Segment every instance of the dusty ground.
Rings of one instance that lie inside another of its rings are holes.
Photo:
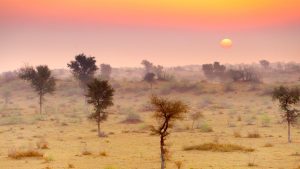
[[[83,99],[78,95],[68,95],[67,91],[59,91],[53,96],[48,96],[44,108],[46,113],[42,116],[36,115],[38,109],[35,96],[28,86],[18,90],[12,95],[11,104],[2,113],[0,131],[0,169],[64,169],[73,167],[80,169],[156,169],[160,168],[159,147],[159,138],[150,134],[147,126],[155,123],[151,116],[151,112],[142,111],[142,107],[148,102],[149,91],[145,89],[135,92],[131,92],[130,85],[124,90],[117,90],[115,98],[115,105],[112,109],[108,120],[101,125],[102,129],[109,137],[103,138],[97,137],[96,124],[86,119],[87,115],[84,111]],[[197,122],[200,127],[191,130],[192,121],[189,113],[185,120],[177,123],[168,141],[171,153],[171,158],[167,165],[167,169],[176,169],[174,161],[182,161],[184,169],[232,169],[253,168],[296,169],[300,164],[300,129],[296,127],[292,128],[292,144],[287,144],[287,129],[285,123],[281,123],[278,105],[267,95],[262,95],[266,86],[254,91],[248,91],[249,85],[234,86],[234,91],[224,92],[222,86],[206,84],[204,93],[194,92],[171,92],[167,97],[181,99],[191,106],[191,111],[201,111],[205,117]],[[230,143],[255,148],[255,152],[221,152],[199,151],[184,151],[183,147],[207,142]],[[35,148],[37,142],[42,139],[48,142],[49,149],[39,150],[44,153],[44,158],[34,158],[12,159],[8,157],[8,153],[11,149],[21,147],[26,148],[31,147]],[[138,114],[143,122],[136,124],[127,124],[121,123],[130,113]],[[255,132],[260,133],[260,138],[247,138],[248,133]],[[208,126],[212,128],[213,132],[203,132],[203,127]],[[265,118],[270,119],[266,127],[262,127]],[[81,155],[84,150],[91,152],[91,155]],[[234,132],[241,134],[241,138],[234,136]],[[273,147],[264,147],[268,142]],[[11,89],[14,85],[18,86],[18,84],[10,84]],[[254,166],[247,165],[254,162]],[[157,91],[160,85],[156,84]],[[132,90],[136,89],[133,84]]]

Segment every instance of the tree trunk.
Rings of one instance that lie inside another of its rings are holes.
[[[151,81],[150,83],[150,89],[152,95],[153,93],[153,85]]]
[[[164,139],[161,135],[160,143],[161,155],[161,169],[165,169],[165,156],[164,143]]]
[[[192,122],[192,129],[194,129],[194,125],[195,121],[194,119]]]
[[[292,123],[288,122],[288,143],[289,143],[293,142],[291,140],[291,135],[290,128],[291,124]]]
[[[40,94],[39,99],[40,113],[41,115],[42,113],[42,94]]]
[[[101,137],[100,122],[99,119],[97,123],[98,125],[98,136]]]

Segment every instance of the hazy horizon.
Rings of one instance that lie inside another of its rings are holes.
[[[96,57],[98,65],[102,63],[108,63],[115,67],[140,67],[141,60],[146,59],[164,66],[176,66],[200,64],[216,61],[224,63],[250,63],[257,62],[261,59],[266,59],[272,62],[288,62],[292,61],[299,62],[300,45],[300,14],[297,10],[300,6],[300,2],[291,0],[286,2],[268,0],[258,1],[232,1],[217,0],[212,2],[198,1],[174,1],[166,0],[162,2],[158,1],[149,2],[129,0],[122,1],[114,0],[109,2],[92,0],[84,1],[80,0],[72,1],[68,0],[62,1],[52,0],[46,0],[42,2],[31,0],[24,2],[20,0],[0,0],[1,4],[0,11],[1,38],[0,43],[1,54],[0,59],[0,72],[17,69],[27,63],[31,65],[47,64],[51,69],[66,68],[67,63],[80,53]],[[230,38],[233,42],[233,46],[228,49],[222,48],[218,43],[225,38]]]

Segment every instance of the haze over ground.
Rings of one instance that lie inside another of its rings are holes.
[[[233,0],[196,1],[192,0],[182,1],[177,0],[151,1],[121,0],[102,1],[90,0],[47,0],[41,1],[29,0],[25,1],[19,0],[0,0],[0,38],[0,49],[1,53],[0,60],[0,72],[16,69],[28,62],[32,65],[48,64],[50,68],[66,68],[66,64],[77,54],[83,52],[89,55],[95,56],[98,62],[108,63],[115,67],[140,66],[141,59],[146,59],[165,66],[172,66],[204,63],[218,61],[227,63],[256,62],[261,59],[266,59],[273,62],[278,61],[288,62],[293,61],[299,62],[300,45],[300,12],[298,12],[300,2],[293,0],[282,1],[278,0],[247,0],[243,1]],[[220,48],[219,43],[224,38],[229,38],[233,40],[233,47],[229,49]]]

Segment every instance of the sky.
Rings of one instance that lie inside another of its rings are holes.
[[[264,59],[274,62],[280,61],[287,62],[291,61],[300,62],[300,0],[294,0],[0,0],[0,72],[14,70],[27,64],[35,66],[47,64],[51,69],[62,68],[67,68],[67,63],[74,59],[75,55],[82,53],[96,57],[98,66],[102,63],[108,63],[115,67],[139,67],[143,58],[164,66],[175,66],[206,63],[216,61],[224,63],[252,63]],[[232,48],[221,48],[220,41],[226,37],[232,40],[233,44]]]

